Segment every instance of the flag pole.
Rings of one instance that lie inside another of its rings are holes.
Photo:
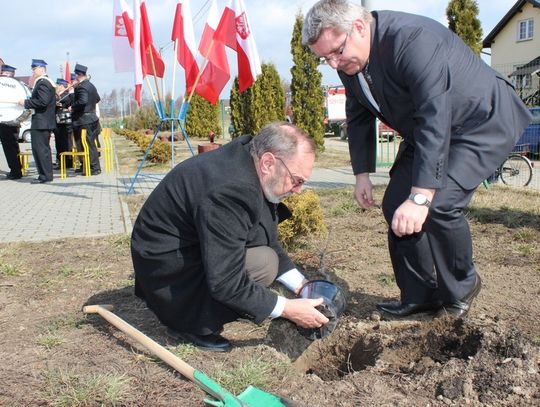
[[[148,87],[150,91],[150,93],[156,109],[159,115],[159,108],[156,100],[156,96],[147,75],[144,76]]]
[[[171,121],[174,116],[174,89],[176,82],[176,66],[178,47],[178,38],[174,40],[174,45],[173,66],[173,75],[171,97],[171,105],[169,109],[169,110]]]
[[[172,86],[170,104],[169,111],[170,109],[169,115],[171,123],[171,166],[174,166],[174,107],[175,82],[176,74],[177,60],[178,38],[175,39],[173,58],[173,65]]]
[[[155,63],[152,50],[150,46],[151,45],[148,46],[152,67],[152,68],[154,75],[153,75],[156,87],[157,94],[158,100],[158,106],[159,108],[158,113],[161,120],[163,120],[165,116],[164,114],[161,93],[159,89],[156,72],[155,65]]]

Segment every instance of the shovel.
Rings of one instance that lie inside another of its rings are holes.
[[[216,400],[204,399],[205,403],[217,407],[300,407],[297,403],[266,392],[251,385],[245,390],[240,395],[236,396],[224,389],[216,382],[191,366],[162,346],[126,322],[111,311],[113,309],[112,305],[90,305],[83,307],[83,312],[87,314],[96,313],[134,340],[142,345],[150,352],[197,385]]]

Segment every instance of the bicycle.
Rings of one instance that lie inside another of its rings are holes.
[[[484,182],[484,186],[487,188],[488,184],[495,182],[499,179],[506,185],[517,187],[523,187],[530,184],[533,174],[533,166],[530,160],[525,156],[519,153],[511,153],[503,163],[496,169],[495,173]]]

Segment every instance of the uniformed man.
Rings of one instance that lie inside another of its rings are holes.
[[[71,104],[74,138],[78,150],[82,152],[81,131],[85,129],[88,143],[90,160],[91,175],[97,175],[101,173],[98,149],[97,151],[96,141],[101,131],[99,119],[96,113],[96,104],[100,101],[100,97],[95,87],[89,80],[87,76],[87,67],[77,63],[74,70],[78,84],[77,84],[71,100]]]
[[[60,153],[72,150],[72,135],[73,131],[72,126],[72,119],[70,109],[62,105],[62,102],[68,98],[69,92],[67,89],[68,83],[66,80],[60,78],[56,80],[57,89],[56,90],[57,99],[56,110],[56,130],[54,130],[56,151],[56,158],[57,166],[60,166]],[[66,163],[67,167],[72,167],[72,161],[71,156],[66,156]]]
[[[18,156],[20,152],[18,141],[18,136],[20,129],[20,125],[17,121],[0,123],[0,139],[10,171],[6,176],[7,179],[13,180],[20,179],[22,176],[21,165]],[[16,68],[9,65],[2,65],[0,69],[0,76],[13,77],[15,73]]]
[[[50,145],[50,132],[56,128],[55,109],[56,107],[55,84],[46,74],[46,69],[47,63],[41,59],[33,59],[31,65],[34,82],[34,87],[30,98],[18,102],[27,109],[34,109],[31,122],[31,140],[32,152],[36,165],[39,174],[38,178],[32,181],[33,184],[52,182],[53,178],[53,174],[52,157]]]

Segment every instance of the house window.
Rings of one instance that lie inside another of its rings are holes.
[[[530,89],[532,85],[532,79],[531,75],[523,75],[522,80],[522,88],[525,89]]]
[[[517,75],[512,77],[512,82],[516,89],[530,89],[532,85],[532,79],[531,75]]]
[[[531,19],[524,20],[518,22],[518,31],[517,36],[518,41],[533,39],[534,29],[534,21],[531,17]]]

